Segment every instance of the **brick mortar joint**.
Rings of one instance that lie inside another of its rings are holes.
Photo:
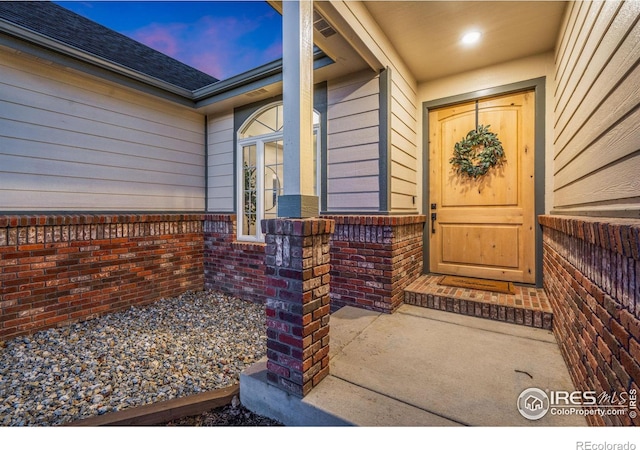
[[[572,299],[572,294],[577,295],[585,302],[585,307],[595,316],[602,320],[597,311],[597,309],[584,300],[584,296],[580,295],[578,291],[571,286],[567,289],[558,291],[557,287],[562,285],[563,282],[569,278],[576,282],[576,277],[566,268],[562,266],[554,266],[550,272],[550,276],[545,285],[545,290],[555,288],[555,292],[559,292],[561,299],[557,299],[554,295],[549,296],[549,300],[554,305],[554,309],[557,313],[561,313],[569,309],[575,303]],[[603,328],[613,335],[618,342],[620,342],[614,330],[615,326],[619,327],[629,333],[630,330],[622,317],[617,317],[609,310],[605,304],[598,303],[600,309],[608,314],[608,322],[603,324]],[[586,278],[590,284],[601,293],[604,298],[608,298],[621,308],[618,311],[622,314],[626,314],[633,319],[636,319],[634,312],[619,304],[618,300],[609,296],[602,287],[597,284],[592,280]],[[563,301],[568,302],[569,306],[564,309],[558,305]],[[586,289],[585,292],[587,296],[593,296],[593,289]],[[585,320],[584,310],[581,308],[581,316],[577,319]],[[635,337],[627,335],[631,342]],[[574,266],[568,263],[569,267],[573,268]],[[597,337],[603,335],[596,333]],[[548,250],[555,252],[552,248]],[[556,254],[561,258],[563,256]]]
[[[561,333],[563,345],[561,349],[566,360],[571,360],[571,374],[577,388],[589,389],[591,382],[599,383],[595,371],[595,366],[588,362],[571,356],[583,352],[584,344],[580,344],[580,339],[584,336],[583,329],[587,331],[588,337],[594,341],[590,345],[587,341],[587,348],[595,342],[597,337],[605,337],[596,351],[601,352],[616,347],[622,353],[626,347],[620,342],[620,335],[615,332],[616,327],[623,334],[620,330],[629,331],[622,317],[618,317],[609,310],[598,307],[605,305],[585,301],[585,296],[593,298],[593,292],[590,288],[580,293],[581,283],[567,285],[566,281],[569,277],[576,280],[572,270],[568,270],[562,262],[566,263],[569,268],[573,267],[562,255],[558,254],[552,246],[545,243],[546,250],[554,253],[557,258],[550,265],[549,276],[545,280],[545,290],[553,289],[554,295],[548,296],[555,310],[559,327],[555,328],[554,333]],[[605,367],[612,368],[619,383],[624,381],[623,386],[634,377],[628,371],[620,357],[615,353],[608,356],[618,362],[615,366],[608,361],[598,367]],[[604,390],[615,390],[615,383],[616,378],[609,378],[605,372],[604,384]],[[591,316],[596,317],[601,327],[608,333],[601,333],[597,328],[590,325]],[[581,298],[591,314],[586,315],[584,306],[576,309],[574,298]],[[626,309],[621,309],[620,314],[635,320],[633,313]],[[606,322],[594,308],[593,305],[608,316]],[[617,364],[623,374],[621,379],[615,368]],[[606,299],[606,292],[596,285],[595,286]],[[634,337],[627,335],[622,335],[623,339],[627,338],[633,343]],[[573,326],[577,322],[588,326],[577,328]],[[625,357],[629,358],[628,352]],[[615,340],[614,344],[610,343]]]
[[[267,244],[263,242],[259,242],[239,241],[231,241],[231,246],[233,249],[247,251],[252,251],[260,253],[264,253],[266,249]]]
[[[225,214],[222,213],[218,214],[204,214],[203,220],[207,221],[220,222],[236,222],[237,218],[237,214]]]
[[[597,246],[606,250],[614,251],[624,256],[639,260],[640,246],[640,220],[620,218],[600,218],[581,216],[569,216],[541,215],[537,217],[542,227]]]
[[[277,235],[303,237],[327,235],[333,234],[335,230],[335,221],[330,219],[313,217],[315,218],[286,218],[266,219],[261,221],[262,232],[266,235]]]
[[[4,228],[0,227],[0,246],[16,246],[38,244],[53,244],[78,242],[111,241],[117,242],[123,239],[129,240],[152,239],[157,239],[168,236],[172,239],[181,239],[188,237],[193,242],[200,242],[204,244],[204,236],[202,228],[202,222],[198,221],[168,222],[159,222],[101,223],[90,223],[68,224],[11,226]]]
[[[205,216],[200,213],[172,214],[106,214],[47,214],[25,215],[0,215],[0,228],[14,228],[38,226],[92,225],[147,223],[170,222],[190,222],[197,221],[202,222]]]
[[[418,224],[426,222],[426,215],[391,215],[387,216],[375,215],[357,215],[353,216],[349,215],[324,215],[320,217],[323,218],[330,219],[335,221],[336,225],[349,225],[372,226],[397,226]]]

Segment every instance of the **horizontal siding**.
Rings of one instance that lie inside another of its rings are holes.
[[[621,5],[615,2],[584,2],[579,4],[575,5],[575,13],[584,13],[585,17],[579,17],[575,26],[580,28],[581,32],[577,38],[580,42],[584,42],[584,45],[571,47],[572,52],[568,56],[569,59],[565,65],[556,67],[556,79],[565,80],[563,83],[558,83],[555,89],[554,95],[559,105],[566,105],[573,94],[573,92],[569,87],[575,88],[579,80],[584,72],[589,61],[588,58],[578,58],[582,55],[593,53],[595,48],[600,41],[587,38],[593,33],[597,36],[602,36],[603,29],[607,27]]]
[[[371,160],[342,163],[337,163],[332,165],[332,177],[335,179],[357,177],[363,177],[370,176],[371,173],[375,173],[378,168],[378,161],[374,159],[375,160]],[[376,180],[378,180],[377,174],[375,176]]]
[[[396,148],[394,161],[392,163],[396,167],[401,166],[410,170],[415,170],[415,159],[414,155],[411,155],[400,149]]]
[[[379,77],[366,71],[341,79],[332,81],[328,84],[327,133],[327,211],[379,211]]]
[[[201,136],[202,128],[201,115],[188,109],[160,100],[153,96],[142,94],[138,91],[129,90],[115,84],[99,81],[92,82],[93,78],[71,70],[64,69],[56,65],[46,64],[27,55],[16,55],[0,47],[3,70],[1,81],[6,82],[14,74],[18,75],[17,79],[19,82],[25,73],[29,76],[29,84],[18,83],[18,87],[38,93],[42,93],[68,103],[64,109],[72,112],[76,108],[81,108],[85,106],[96,107],[96,98],[100,99],[99,107],[94,110],[98,115],[104,110],[104,117],[109,116],[111,120],[103,120],[108,123],[112,120],[118,122],[123,119],[130,121],[139,119],[146,123],[155,123],[172,126],[177,134],[181,130],[187,130]],[[146,113],[142,116],[138,114],[130,114],[126,109],[122,109],[123,103],[135,105],[134,112],[141,110]],[[50,89],[52,83],[55,83],[55,90]]]
[[[131,144],[148,148],[157,148],[159,152],[175,157],[177,154],[194,162],[202,163],[202,134],[198,140],[186,140],[160,134],[162,130],[157,125],[144,124],[142,129],[136,129],[129,126],[115,125],[68,114],[64,111],[55,111],[57,101],[51,104],[49,110],[36,108],[29,104],[22,104],[12,103],[0,100],[0,119],[4,122],[11,133],[11,128],[20,126],[37,127],[33,131],[34,138],[41,138],[48,135],[50,131],[65,135],[68,139],[69,134],[85,136],[90,139],[95,138],[109,141],[113,148],[113,140],[124,145]],[[12,89],[5,85],[3,89]]]
[[[415,133],[416,119],[416,111],[414,110],[406,109],[411,107],[412,103],[404,98],[403,95],[400,99],[395,96],[392,99],[392,110],[394,119]],[[413,101],[416,102],[415,98]]]
[[[556,144],[555,171],[561,170],[577,156],[583,149],[587,147],[602,134],[604,130],[614,127],[632,110],[637,107],[640,96],[640,67],[635,66],[603,100],[595,110],[591,110],[591,114],[577,113],[574,118],[577,123],[573,123],[558,136]],[[591,108],[585,105],[586,110]]]
[[[390,210],[396,212],[416,212],[416,200],[418,186],[417,179],[417,140],[416,129],[417,125],[416,114],[416,106],[417,98],[410,86],[398,73],[392,72],[391,97],[391,190],[391,199]]]
[[[365,192],[363,193],[351,193],[329,194],[327,196],[328,205],[335,205],[330,207],[329,211],[334,212],[366,212],[377,211],[379,204],[378,192]]]
[[[44,159],[40,154],[34,157],[2,153],[2,161],[1,168],[3,181],[13,174],[27,175],[32,178],[40,175],[61,178],[59,185],[74,182],[78,188],[77,180],[85,180],[87,191],[93,189],[92,182],[104,181],[131,183],[146,184],[152,184],[160,189],[163,184],[171,187],[178,186],[191,187],[195,189],[201,189],[202,175],[192,175],[174,174],[167,168],[161,171],[154,171],[147,169],[132,169],[127,167],[98,165],[93,161],[83,162],[71,161],[59,161],[48,158],[47,152]],[[3,142],[11,145],[11,141],[3,140]],[[8,151],[12,151],[16,147],[9,147]],[[162,179],[157,178],[161,173]]]
[[[65,85],[54,93],[33,91],[34,86],[19,87],[22,71],[6,69],[1,80],[3,96],[1,100],[14,105],[28,105],[32,114],[48,114],[61,112],[59,107],[60,102],[66,103],[66,107],[57,120],[64,120],[70,117],[90,122],[93,128],[96,124],[101,124],[107,131],[116,128],[124,132],[145,130],[150,129],[150,124],[172,125],[174,129],[171,139],[180,143],[200,142],[202,133],[202,123],[199,119],[194,123],[188,123],[189,128],[179,128],[180,122],[172,124],[173,115],[163,116],[148,105],[148,115],[143,117],[134,116],[120,110],[121,105],[111,97],[106,97],[97,106],[94,92],[79,91],[74,93],[73,88]],[[51,117],[48,122],[53,126],[55,118]],[[200,153],[201,149],[197,148],[193,153]],[[180,148],[180,151],[188,151],[188,148]],[[19,120],[17,116],[13,119]]]
[[[358,175],[354,173],[351,176],[343,178],[344,182],[342,183],[334,183],[333,186],[328,188],[328,194],[333,195],[347,193],[362,193],[375,192],[379,184],[379,180],[377,176],[366,176]],[[337,191],[333,191],[332,189],[337,189]]]
[[[225,115],[209,118],[208,123],[208,199],[207,210],[217,212],[235,212],[234,197],[234,166],[233,129],[234,123],[233,112]]]
[[[133,91],[21,55],[0,48],[0,210],[9,211],[75,210],[164,211],[200,211],[204,209],[204,119],[200,114]]]
[[[328,148],[329,152],[347,148],[353,148],[359,146],[367,146],[371,144],[378,144],[379,140],[379,129],[378,125],[366,124],[363,123],[358,125],[360,128],[333,133],[331,133],[331,126],[329,123],[328,144]],[[360,160],[360,155],[356,152],[352,152],[345,158],[350,158],[351,161],[356,161]],[[332,160],[329,160],[329,164],[331,164]]]
[[[43,128],[40,133],[46,134],[46,141],[35,140],[37,134],[33,132],[40,127],[18,123],[4,122],[6,126],[6,136],[0,136],[0,151],[3,155],[3,169],[6,170],[12,158],[21,158],[25,161],[54,161],[62,163],[91,166],[91,170],[98,170],[103,166],[106,171],[122,168],[122,157],[126,157],[128,165],[126,169],[148,171],[152,174],[161,172],[172,175],[183,175],[193,177],[202,177],[202,157],[196,155],[192,157],[192,163],[183,162],[171,164],[173,161],[157,149],[153,154],[145,158],[143,153],[149,149],[143,145],[129,145],[123,144],[122,148],[110,150],[108,138],[98,139],[87,136],[78,137],[71,146],[66,144],[68,136],[64,131]],[[128,155],[122,153],[123,149],[132,151]],[[97,159],[101,163],[99,167],[94,164]]]
[[[180,189],[174,189],[169,193],[158,194],[158,189],[129,191],[123,194],[106,193],[102,192],[94,193],[83,191],[69,192],[48,190],[22,191],[18,192],[14,189],[4,189],[5,183],[2,181],[0,191],[3,205],[10,205],[4,211],[164,211],[201,211],[203,203],[201,189],[196,197],[190,197],[188,192],[184,192]],[[47,188],[46,179],[34,179],[32,183],[28,178],[23,178],[31,185]]]
[[[390,211],[397,212],[417,212],[417,207],[415,199],[417,195],[417,141],[416,126],[417,96],[410,83],[405,80],[400,73],[392,71],[391,96],[391,114],[390,118],[391,130],[390,142],[391,170],[390,169],[391,179],[390,183],[391,195]]]
[[[396,194],[392,193],[391,197],[391,201],[395,208],[402,210],[415,210],[417,206],[416,201],[412,196]]]
[[[619,122],[617,126],[610,129],[593,142],[573,160],[572,164],[565,165],[562,169],[557,172],[557,183],[556,188],[560,189],[574,181],[587,176],[608,165],[613,164],[638,151],[638,136],[640,136],[640,108],[636,108],[632,113]]]
[[[616,215],[628,215],[630,210],[640,212],[640,129],[640,2],[609,2],[605,3],[577,2],[569,8],[565,27],[556,56],[554,188],[554,207],[557,212],[587,214],[591,211]]]
[[[389,173],[384,175],[389,177],[389,203],[386,208],[392,212],[414,212],[418,210],[414,204],[418,187],[415,174],[406,178],[407,170],[417,172],[417,139],[416,135],[417,119],[417,82],[394,47],[369,12],[364,2],[336,1],[331,3],[333,7],[346,22],[347,33],[353,33],[373,57],[376,70],[388,68],[390,76],[390,99],[388,147],[388,162],[390,166]],[[404,166],[408,158],[412,160]],[[404,170],[397,171],[402,165]]]
[[[409,168],[396,162],[392,162],[392,173],[398,174],[398,179],[405,180],[412,184],[416,184],[418,176],[416,172],[413,168]]]
[[[379,107],[379,96],[377,90],[376,93],[352,100],[343,100],[343,102],[328,107],[332,109],[331,116],[334,120],[351,116],[360,112],[366,112],[377,111]]]
[[[640,58],[640,26],[628,10],[633,8],[634,3],[627,2],[618,12],[609,27],[603,28],[604,36],[589,36],[589,40],[596,40],[597,44],[589,47],[593,54],[583,54],[582,57],[588,60],[582,72],[566,81],[575,84],[566,88],[572,94],[565,100],[556,100],[556,146],[559,153],[563,152],[570,139],[574,136],[578,129],[607,99],[615,89],[616,85],[627,77],[628,73],[637,63]],[[566,80],[561,79],[557,83],[563,86]],[[582,47],[584,42],[577,42],[573,44]],[[640,5],[635,2],[635,8],[639,9]]]
[[[640,202],[640,176],[638,176],[640,168],[640,149],[619,164],[604,167],[558,190],[556,196],[558,205],[582,205],[602,203],[613,204],[619,200],[626,205],[630,198]],[[593,186],[590,190],[585,190],[583,186]],[[640,211],[640,203],[635,207]]]
[[[331,132],[334,137],[340,133],[350,133],[355,130],[357,130],[377,128],[377,124],[379,120],[378,111],[374,110],[375,111],[369,111],[358,113],[339,118],[339,120],[333,118],[330,128]]]

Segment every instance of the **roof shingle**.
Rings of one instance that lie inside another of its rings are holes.
[[[215,78],[121,34],[77,14],[49,1],[0,1],[0,18],[106,60],[185,89],[192,91],[219,81]]]

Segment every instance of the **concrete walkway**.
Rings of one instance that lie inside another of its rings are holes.
[[[516,407],[517,398],[523,390],[530,387],[553,390],[574,390],[553,334],[549,331],[465,316],[408,305],[404,305],[391,315],[346,307],[331,315],[331,375],[302,400],[290,395],[266,383],[266,360],[261,361],[241,374],[240,383],[241,402],[249,409],[292,426],[349,425],[372,426],[586,426],[586,421],[578,416],[553,416],[549,414],[537,421],[531,421],[521,416]]]

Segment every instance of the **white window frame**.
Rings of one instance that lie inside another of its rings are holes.
[[[281,101],[264,106],[251,115],[237,131],[236,166],[236,209],[237,223],[236,237],[237,241],[256,242],[264,242],[264,235],[261,230],[260,222],[264,217],[264,202],[264,147],[265,143],[284,140],[283,129],[279,131],[245,138],[240,137],[252,122],[264,112],[283,104]],[[252,145],[256,146],[256,229],[256,233],[251,235],[245,234],[243,205],[244,201],[244,181],[243,148]],[[316,192],[318,196],[321,191],[321,147],[320,123],[313,125],[313,134],[316,144]],[[314,114],[321,115],[314,108]]]

